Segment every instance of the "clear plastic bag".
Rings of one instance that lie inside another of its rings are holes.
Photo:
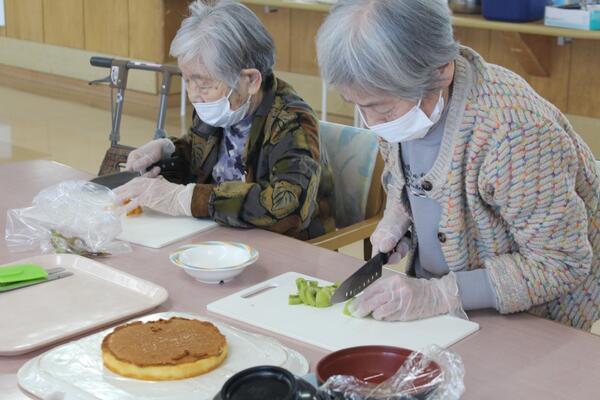
[[[131,248],[127,243],[115,240],[122,231],[121,216],[123,209],[117,202],[115,194],[109,188],[85,181],[66,181],[42,190],[33,200],[31,207],[8,210],[5,237],[9,251],[29,251],[38,247],[43,253],[70,253],[91,257],[130,252]]]
[[[339,375],[330,377],[319,389],[324,398],[335,400],[458,400],[464,392],[464,366],[460,356],[450,350],[446,350],[436,346],[431,346],[422,353],[414,352],[404,363],[395,375],[380,384],[367,383],[354,377]]]

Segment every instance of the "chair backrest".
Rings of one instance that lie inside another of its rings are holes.
[[[334,200],[336,223],[337,227],[340,228],[354,224],[375,215],[381,210],[383,202],[383,190],[380,182],[380,178],[383,168],[383,163],[378,154],[377,137],[367,130],[328,122],[320,122],[321,154],[324,162],[332,168],[334,179]]]

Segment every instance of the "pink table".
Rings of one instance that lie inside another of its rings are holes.
[[[171,310],[206,314],[206,304],[287,271],[295,271],[333,281],[342,279],[363,263],[359,260],[309,245],[299,241],[261,230],[237,230],[220,227],[159,250],[133,246],[133,253],[102,260],[107,264],[156,283],[166,288],[170,297],[156,312]],[[467,389],[464,399],[600,399],[600,337],[526,314],[500,316],[493,312],[475,312],[470,317],[481,325],[482,330],[452,347],[464,360],[466,372],[465,382]],[[183,272],[172,267],[166,256],[182,244],[203,240],[232,240],[245,242],[256,247],[261,256],[256,266],[229,283],[221,286],[199,285]],[[40,189],[61,181],[71,179],[88,179],[88,175],[63,165],[46,161],[30,161],[0,166],[0,232],[4,232],[6,209],[26,207]],[[232,322],[242,328],[273,336],[285,344],[299,351],[309,359],[312,367],[326,352],[318,348],[239,323]],[[0,357],[0,374],[14,374],[25,361],[41,352],[14,357]],[[34,254],[8,253],[3,239],[0,243],[0,265]]]

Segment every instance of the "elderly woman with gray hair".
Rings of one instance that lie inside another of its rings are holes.
[[[260,227],[302,239],[311,239],[336,228],[328,202],[333,183],[330,169],[321,165],[317,118],[312,110],[287,83],[274,77],[273,70],[275,51],[272,39],[258,18],[244,5],[230,1],[203,2],[197,1],[190,5],[191,15],[184,20],[171,45],[171,53],[177,60],[187,85],[189,98],[195,109],[190,132],[181,138],[155,140],[130,153],[127,163],[128,170],[145,171],[154,163],[164,158],[177,156],[185,160],[186,168],[175,180],[182,184],[172,183],[158,176],[159,167],[115,190],[121,200],[133,199],[126,207],[131,210],[138,206],[144,206],[172,215],[210,217],[222,224],[235,227]]]
[[[537,94],[522,78],[507,69],[487,63],[472,49],[459,46],[453,38],[450,12],[445,0],[339,0],[322,26],[317,38],[318,58],[323,78],[348,101],[357,105],[365,125],[380,137],[380,150],[386,165],[382,179],[388,195],[385,214],[371,238],[375,251],[408,253],[408,273],[377,281],[349,306],[355,316],[369,315],[382,320],[413,320],[446,313],[464,315],[464,310],[494,308],[503,314],[526,310],[586,330],[600,317],[600,178],[592,153],[558,109]]]

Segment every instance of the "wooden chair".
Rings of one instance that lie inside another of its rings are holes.
[[[326,122],[320,122],[321,151],[323,160],[332,168],[334,179],[334,197],[336,224],[337,229],[333,232],[314,239],[309,242],[318,246],[336,251],[341,247],[362,240],[365,260],[371,257],[372,250],[369,238],[374,231],[383,214],[385,202],[385,195],[381,182],[384,163],[379,155],[376,136],[370,131],[354,127]]]

